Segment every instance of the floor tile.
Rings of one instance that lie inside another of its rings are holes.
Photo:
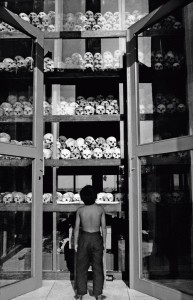
[[[55,282],[54,280],[51,280],[47,281],[43,281],[43,286],[40,288],[36,290],[26,294],[13,299],[11,300],[45,300],[53,286]]]

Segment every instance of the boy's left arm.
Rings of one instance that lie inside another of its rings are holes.
[[[80,219],[79,208],[76,213],[75,229],[74,230],[74,244],[75,250],[77,253],[78,243],[78,239],[80,224]]]

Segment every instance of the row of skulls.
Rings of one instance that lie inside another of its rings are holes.
[[[184,63],[184,55],[180,53],[175,52],[171,50],[170,50],[165,53],[163,51],[157,50],[159,51],[152,51],[151,54],[151,60],[153,69],[158,70],[163,70],[163,69],[175,71],[179,70],[183,67]]]
[[[162,30],[173,30],[171,31],[181,30],[183,27],[183,25],[181,21],[177,20],[175,16],[171,15],[169,15],[169,16],[159,22],[154,24],[151,28],[152,30],[156,30],[156,31],[164,29]]]
[[[22,11],[19,15],[20,18],[36,27],[42,31],[46,31],[51,32],[55,31],[55,12],[53,11],[49,11],[47,15],[45,12],[39,12],[38,14],[34,12],[31,12],[29,15],[23,12]]]
[[[32,192],[25,194],[21,192],[15,192],[9,192],[1,193],[0,196],[0,203],[8,204],[13,203],[19,204],[26,203],[32,203]],[[74,203],[83,204],[83,202],[80,197],[80,193],[67,192],[62,194],[61,192],[56,192],[56,194],[55,199],[57,204],[63,204]],[[112,205],[114,201],[114,197],[112,193],[99,192],[97,195],[96,203],[100,204],[101,203],[112,203]],[[52,193],[44,193],[42,199],[43,204],[53,203],[53,197]]]
[[[99,137],[95,139],[91,136],[87,136],[86,138],[77,138],[79,139],[68,138],[68,139],[64,136],[60,136],[56,143],[56,153],[57,159],[97,159],[104,159],[102,158],[109,159],[113,158],[115,159],[119,159],[121,155],[120,150],[119,144],[115,137],[111,136],[106,139],[102,137]],[[54,147],[54,139],[53,134],[49,133],[44,135],[43,146],[44,159],[49,159],[53,157]]]
[[[118,100],[114,99],[113,95],[108,95],[110,96],[107,96],[106,100],[98,100],[91,96],[86,99],[82,96],[78,96],[76,102],[74,101],[68,101],[68,99],[64,100],[66,99],[61,98],[59,104],[58,102],[55,108],[54,108],[52,103],[51,105],[48,101],[44,101],[44,115],[50,115],[54,114],[59,115],[95,115],[93,114],[101,115],[106,114],[110,115],[117,114],[119,113],[119,109]]]
[[[1,132],[0,135],[0,142],[9,143],[11,143],[17,145],[33,145],[33,142],[30,140],[26,140],[22,141],[12,140],[10,135],[4,132]]]
[[[174,103],[171,103],[167,104],[161,104],[155,105],[151,104],[143,105],[145,104],[140,104],[139,107],[140,114],[148,114],[157,113],[158,115],[162,115],[166,114],[170,115],[172,114],[181,113],[179,114],[186,112],[186,106],[184,103],[180,103],[176,104]]]
[[[6,101],[1,103],[0,106],[0,116],[29,116],[33,114],[33,97],[29,97],[29,99],[24,95],[22,95],[18,96],[13,94],[9,94],[6,100]]]
[[[127,12],[125,12],[125,18],[123,15],[123,20],[121,20],[121,16],[122,17],[120,12],[112,12],[108,11],[103,14],[100,12],[95,13],[95,14],[91,11],[90,10],[85,13],[79,12],[75,13],[77,14],[69,13],[64,15],[63,19],[64,23],[63,28],[64,31],[80,31],[91,30],[95,31],[102,30],[118,30],[122,29],[122,24],[125,30],[126,29],[139,20],[145,15],[136,10],[131,13]]]
[[[33,58],[29,56],[25,58],[19,55],[18,55],[13,58],[14,59],[10,58],[4,58],[2,62],[0,62],[0,72],[19,72],[24,71],[33,72],[34,66],[34,62]]]
[[[171,191],[169,192],[165,192],[161,194],[158,192],[156,192],[142,193],[142,203],[164,203],[168,204],[173,203],[179,203],[183,201],[184,201],[185,193],[182,191]]]
[[[113,52],[112,54],[110,51],[106,51],[102,54],[98,52],[93,55],[91,52],[87,52],[82,56],[81,54],[77,53],[73,53],[70,57],[66,57],[64,61],[65,62],[59,62],[56,67],[55,64],[54,66],[54,61],[50,58],[48,57],[44,58],[44,72],[53,72],[55,67],[56,68],[57,66],[58,71],[60,71],[64,69],[74,69],[87,70],[98,71],[112,69],[117,69],[122,67],[122,62],[123,52],[118,49]]]

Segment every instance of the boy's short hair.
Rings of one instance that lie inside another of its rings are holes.
[[[97,194],[93,187],[91,185],[87,185],[81,189],[80,194],[81,199],[84,203],[86,205],[90,205],[94,204],[97,197]]]

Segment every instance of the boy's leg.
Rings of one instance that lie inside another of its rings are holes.
[[[97,297],[102,294],[104,281],[103,261],[103,241],[101,236],[98,237],[100,238],[96,238],[95,241],[95,246],[93,249],[92,257],[93,269],[93,293],[95,297]]]
[[[89,265],[89,260],[90,262],[88,250],[85,244],[81,243],[79,244],[76,259],[76,279],[77,293],[78,295],[82,295],[87,294],[87,276]]]

